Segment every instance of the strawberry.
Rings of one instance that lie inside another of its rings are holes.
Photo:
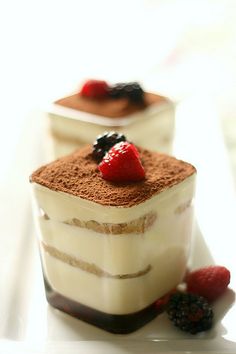
[[[134,145],[126,141],[122,141],[122,142],[115,144],[106,154],[101,162],[98,167],[101,173],[103,178],[109,181],[120,182],[139,181],[145,179],[145,172],[143,167],[141,163],[138,151]]]
[[[83,85],[79,94],[82,96],[90,98],[103,98],[107,96],[108,96],[109,86],[106,81],[98,80],[88,80]]]
[[[227,287],[230,282],[230,273],[228,269],[222,266],[208,266],[189,273],[186,278],[187,291],[204,297],[210,302],[216,300],[219,296],[223,294]]]

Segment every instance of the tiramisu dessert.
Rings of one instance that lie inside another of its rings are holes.
[[[73,94],[55,101],[49,108],[47,114],[49,118],[49,127],[52,144],[52,154],[54,158],[60,157],[72,152],[76,149],[90,143],[95,140],[96,136],[105,131],[112,131],[123,132],[132,141],[142,147],[167,153],[171,153],[174,130],[174,104],[168,98],[149,92],[145,92],[137,82],[125,83],[119,83],[111,86],[107,82],[99,80],[87,80],[79,91]]]
[[[191,239],[193,208],[192,202],[194,194],[196,171],[191,164],[161,153],[154,152],[138,147],[127,141],[124,134],[114,133],[100,135],[93,146],[88,145],[70,155],[61,158],[38,169],[30,176],[38,209],[37,219],[40,231],[40,243],[47,298],[51,305],[78,318],[114,333],[129,333],[140,327],[157,315],[155,304],[157,300],[169,292],[180,283],[186,272]]]

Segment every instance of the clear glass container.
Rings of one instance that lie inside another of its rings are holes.
[[[159,310],[156,306],[156,301],[174,288],[181,282],[185,275],[188,263],[191,241],[193,213],[193,200],[195,184],[195,173],[178,184],[137,205],[130,207],[109,207],[62,192],[54,191],[32,181],[40,248],[47,300],[54,307],[77,318],[113,333],[128,333],[137,329],[157,316]]]

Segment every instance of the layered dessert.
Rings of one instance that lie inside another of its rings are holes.
[[[47,114],[49,118],[49,128],[51,140],[52,154],[54,158],[60,157],[72,152],[76,149],[95,140],[96,136],[105,131],[112,131],[123,132],[132,141],[145,148],[170,153],[172,149],[172,145],[174,130],[174,115],[175,113],[174,104],[167,98],[157,94],[149,92],[145,92],[138,83],[121,83],[113,85],[108,85],[105,81],[95,80],[87,80],[79,91],[57,100],[47,109]]]
[[[70,155],[61,158],[40,168],[30,176],[37,206],[37,221],[40,231],[40,245],[47,297],[51,305],[97,326],[114,333],[127,333],[135,330],[156,316],[155,301],[169,292],[179,284],[185,275],[191,241],[194,190],[195,186],[196,170],[191,164],[161,153],[154,152],[135,146],[127,141],[124,135],[113,132],[113,136],[101,135],[93,147],[88,145]]]

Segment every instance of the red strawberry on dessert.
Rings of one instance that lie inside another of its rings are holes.
[[[107,96],[108,96],[109,86],[106,81],[98,80],[89,80],[85,82],[81,89],[80,94],[82,96],[89,98],[103,98]]]
[[[210,302],[216,300],[219,296],[223,294],[230,282],[230,273],[228,269],[222,266],[209,266],[197,270],[190,273],[186,276],[187,291],[204,297]]]
[[[116,144],[107,152],[102,161],[99,165],[99,169],[102,174],[103,178],[109,181],[120,182],[139,181],[145,179],[145,172],[140,159],[138,151],[134,145],[126,141],[121,142]]]

